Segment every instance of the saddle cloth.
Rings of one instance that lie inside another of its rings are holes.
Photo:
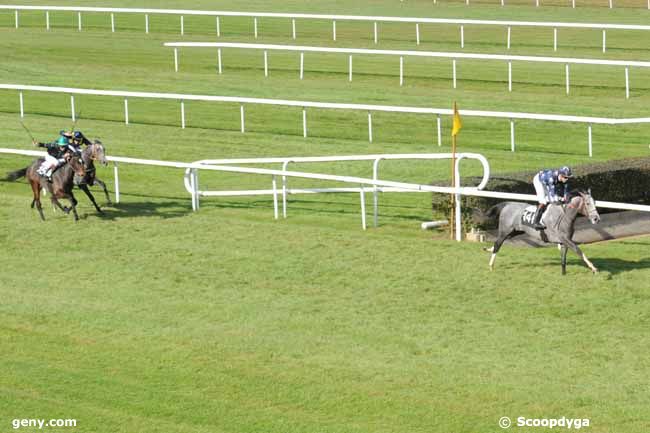
[[[524,211],[522,215],[521,220],[524,225],[532,226],[537,207],[535,206],[528,206]],[[548,206],[542,215],[540,222],[545,225],[544,221],[546,214],[548,210]]]

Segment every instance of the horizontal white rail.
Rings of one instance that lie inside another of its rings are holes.
[[[595,23],[554,22],[517,21],[509,20],[486,20],[443,18],[408,17],[371,16],[324,14],[251,12],[235,11],[212,11],[181,9],[124,8],[96,7],[68,6],[35,6],[13,5],[0,5],[0,10],[62,11],[81,12],[122,13],[212,16],[222,16],[260,18],[284,18],[350,21],[389,22],[433,24],[455,24],[478,25],[534,27],[581,28],[631,30],[650,30],[650,25],[622,24]]]
[[[269,44],[232,43],[212,42],[166,42],[164,46],[171,47],[216,48],[233,48],[307,52],[358,54],[423,57],[441,58],[472,59],[516,61],[539,62],[548,63],[601,65],[650,67],[650,61],[614,60],[536,56],[507,55],[453,52],[441,52],[406,50],[391,50],[348,48],[338,48],[311,46],[304,46]]]
[[[265,76],[268,76],[268,58],[267,51],[281,51],[300,52],[300,80],[304,75],[304,52],[349,54],[349,80],[352,81],[352,54],[368,55],[399,56],[400,60],[399,81],[403,86],[403,57],[417,57],[453,59],[453,67],[452,80],[454,89],[457,83],[456,64],[457,59],[467,59],[496,61],[508,61],[508,90],[512,92],[512,62],[533,62],[565,64],[565,74],[566,92],[569,93],[570,84],[569,75],[569,65],[576,64],[592,65],[621,66],[625,67],[625,95],[629,100],[630,90],[629,67],[650,67],[650,62],[645,61],[592,59],[536,56],[506,55],[471,53],[419,51],[407,50],[388,50],[349,48],[339,48],[268,44],[230,43],[210,42],[168,42],[163,45],[174,49],[174,68],[177,73],[179,69],[179,57],[178,48],[218,48],[218,72],[222,74],[221,48],[264,50],[264,64]]]
[[[439,119],[439,115],[453,115],[452,109],[448,109],[360,104],[319,102],[257,98],[167,93],[140,92],[73,88],[11,84],[0,84],[0,89],[19,91],[20,116],[24,118],[24,102],[23,91],[33,91],[71,94],[71,116],[74,122],[74,94],[120,97],[124,97],[124,110],[125,123],[129,124],[128,98],[170,99],[181,101],[181,126],[186,127],[184,101],[199,101],[232,102],[240,104],[241,133],[245,132],[244,104],[256,104],[280,106],[301,107],[303,111],[303,135],[307,137],[306,108],[342,109],[368,112],[368,125],[369,141],[372,142],[372,112],[391,112],[438,115],[437,127],[438,145],[441,146],[441,123]],[[588,124],[588,153],[591,158],[593,154],[592,143],[592,124],[616,125],[621,124],[639,124],[650,123],[650,118],[636,118],[622,119],[579,116],[533,113],[485,111],[464,109],[459,111],[462,116],[510,119],[510,135],[511,151],[515,151],[514,119],[521,119],[584,123]]]
[[[553,28],[553,47],[557,52],[558,40],[558,28],[599,29],[603,31],[602,50],[606,52],[606,30],[650,30],[650,26],[646,25],[598,23],[546,22],[499,20],[481,20],[450,18],[401,17],[370,16],[320,14],[250,12],[228,11],[210,11],[175,9],[119,8],[68,6],[40,6],[0,5],[0,10],[13,10],[15,14],[15,27],[19,28],[19,11],[45,11],[46,17],[46,29],[50,29],[49,12],[56,11],[78,12],[78,28],[81,32],[81,12],[106,13],[111,13],[111,31],[115,33],[115,13],[130,13],[145,14],[145,33],[149,34],[149,14],[180,15],[180,34],[184,34],[184,15],[211,16],[216,17],[216,31],[217,37],[221,36],[220,17],[244,17],[253,18],[254,26],[254,37],[258,39],[258,18],[278,18],[291,19],[292,38],[296,40],[296,19],[332,20],[332,39],[336,42],[336,22],[341,21],[372,22],[374,43],[378,44],[379,36],[378,23],[408,23],[415,24],[415,36],[416,44],[421,45],[420,24],[451,24],[460,26],[460,46],[464,49],[464,25],[482,25],[507,27],[507,50],[511,45],[511,27],[530,27]],[[650,9],[650,0],[647,8]]]
[[[196,177],[196,171],[200,170],[269,175],[273,177],[274,208],[277,220],[277,192],[275,177],[281,176],[314,179],[374,186],[409,190],[414,191],[425,191],[449,194],[487,197],[526,201],[536,201],[536,196],[532,194],[520,194],[486,191],[482,191],[477,188],[459,187],[459,176],[456,175],[457,187],[446,187],[389,181],[348,176],[341,176],[293,171],[256,168],[234,167],[226,165],[210,165],[191,163],[185,163],[110,156],[106,159],[115,163],[116,194],[119,189],[117,174],[117,162],[162,167],[191,169],[195,170],[192,199],[193,209],[198,199]],[[596,201],[596,206],[603,208],[609,208],[650,212],[650,206],[611,202]],[[39,157],[44,156],[46,152],[36,151],[0,148],[0,153]],[[365,229],[365,210],[364,191],[361,187],[362,216],[363,224]],[[460,242],[460,213],[457,212],[456,239]],[[458,162],[455,169],[458,175]]]

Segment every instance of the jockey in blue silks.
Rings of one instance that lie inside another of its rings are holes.
[[[548,203],[566,202],[569,194],[568,180],[573,177],[570,167],[565,166],[556,170],[549,169],[540,171],[534,176],[533,181],[538,201],[538,205],[533,222],[533,227],[537,230],[542,230],[546,227],[541,223],[541,218]]]

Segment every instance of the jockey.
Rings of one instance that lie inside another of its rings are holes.
[[[534,176],[533,181],[538,201],[538,205],[533,222],[533,227],[537,230],[542,230],[546,227],[541,223],[542,214],[548,203],[566,202],[568,198],[569,190],[567,182],[573,175],[570,167],[566,166],[556,170],[542,170]]]
[[[49,182],[53,182],[51,176],[56,169],[65,162],[65,154],[70,151],[76,154],[77,150],[68,141],[68,140],[65,136],[61,135],[54,142],[48,143],[43,143],[34,141],[33,144],[38,147],[43,147],[47,149],[47,153],[43,162],[37,171],[39,175],[46,177]]]

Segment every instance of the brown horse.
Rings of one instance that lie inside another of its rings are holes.
[[[31,204],[32,208],[36,207],[42,220],[45,220],[40,199],[42,189],[46,189],[50,193],[50,197],[53,204],[67,214],[72,210],[76,222],[79,218],[76,209],[77,201],[72,192],[75,177],[82,178],[86,175],[82,159],[77,155],[66,153],[65,158],[66,162],[53,173],[51,183],[37,173],[38,168],[44,160],[42,157],[36,160],[28,167],[12,172],[7,175],[7,180],[16,180],[21,177],[25,176],[31,186],[33,193],[33,200]],[[58,199],[65,198],[71,202],[71,208],[62,206]]]

